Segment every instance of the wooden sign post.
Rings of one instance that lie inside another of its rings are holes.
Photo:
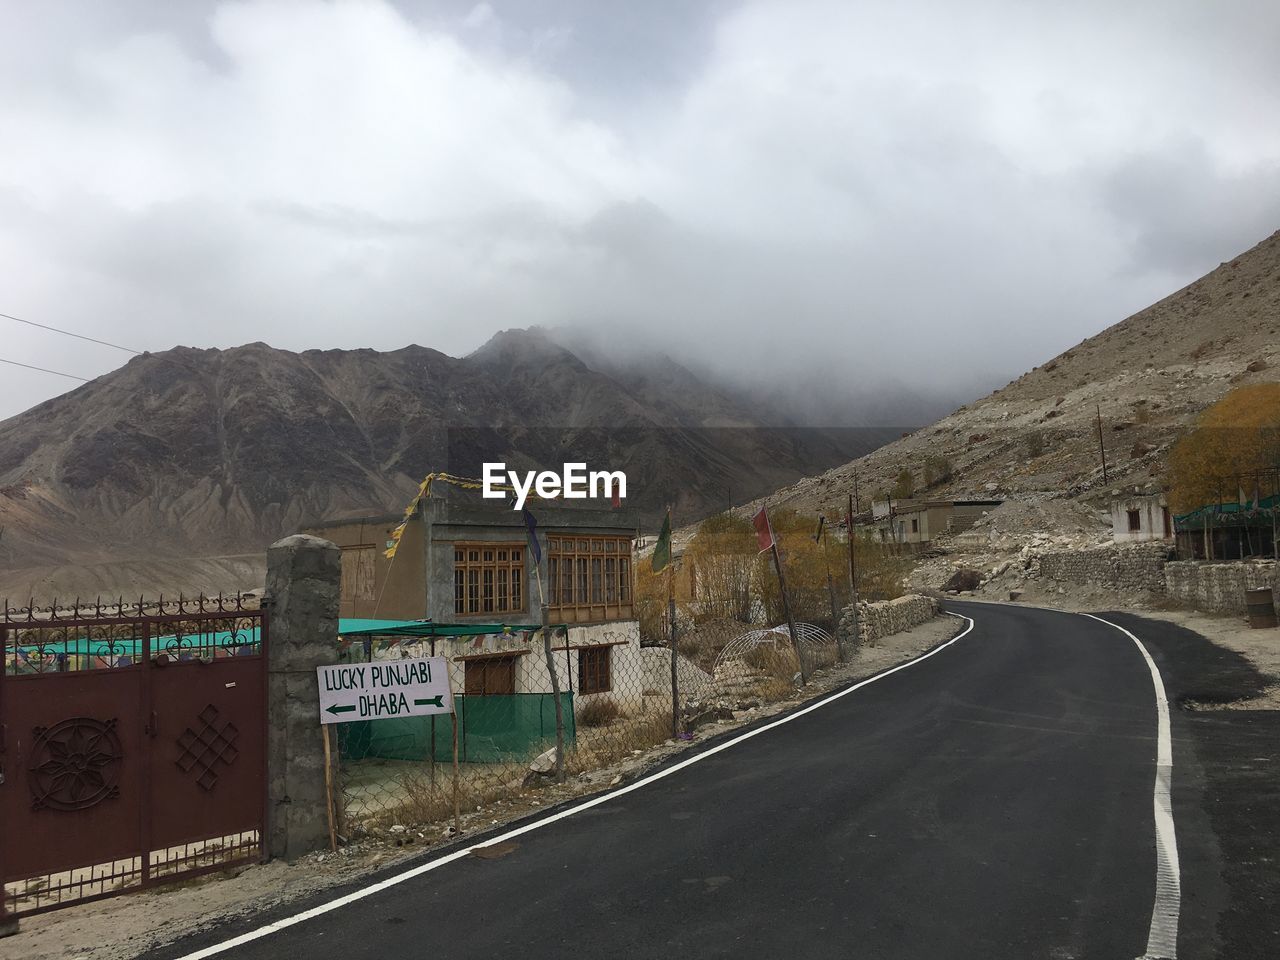
[[[330,725],[355,721],[451,714],[453,726],[453,798],[455,831],[459,825],[458,782],[459,776],[457,719],[446,657],[429,657],[317,667],[320,718],[322,725],[327,814],[331,849],[337,850],[337,806],[334,792]]]

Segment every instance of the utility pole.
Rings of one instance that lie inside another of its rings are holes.
[[[1104,486],[1108,485],[1108,479],[1107,468],[1103,438],[1102,424],[1100,410],[1100,403],[1097,406],[1097,431],[1101,460],[1103,475]]]
[[[848,521],[847,526],[849,562],[850,597],[852,616],[852,636],[851,641],[855,650],[860,642],[860,629],[858,619],[858,598],[855,547],[854,543],[855,533],[854,508],[855,504],[854,496],[850,495],[848,502]],[[856,490],[856,471],[855,473],[855,492]]]

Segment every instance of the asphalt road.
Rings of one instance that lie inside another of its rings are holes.
[[[1156,758],[1156,705],[1149,669],[1133,642],[1110,626],[1081,616],[1006,606],[953,604],[977,621],[972,632],[936,655],[643,787],[523,835],[498,858],[465,857],[373,895],[221,953],[229,960],[392,958],[728,957],[1045,958],[1136,958],[1145,951],[1156,888],[1152,792]],[[163,952],[177,957],[254,928],[249,924],[212,929]]]

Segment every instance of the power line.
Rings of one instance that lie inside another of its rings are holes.
[[[89,378],[79,376],[23,363],[2,358],[0,358],[0,363],[4,363],[23,368],[77,380],[84,382],[90,382]]]
[[[73,332],[6,314],[0,312],[0,317],[31,326],[116,349],[136,355],[140,355],[144,352],[138,350]]]

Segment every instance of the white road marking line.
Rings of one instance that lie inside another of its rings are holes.
[[[1158,668],[1144,645],[1133,633],[1117,624],[1092,614],[1084,615],[1111,626],[1128,636],[1137,646],[1149,668],[1155,692],[1158,720],[1156,769],[1153,794],[1156,849],[1156,892],[1146,952],[1139,960],[1176,960],[1176,954],[1181,898],[1180,873],[1175,826],[1171,803],[1171,785],[1173,762],[1167,696]]]
[[[497,836],[420,865],[361,889],[225,941],[186,954],[178,960],[202,960],[285,929],[378,893],[467,856],[476,848],[504,842],[639,789],[664,778],[731,747],[810,713],[861,688],[930,658],[968,634],[975,626],[973,618],[948,613],[968,622],[968,626],[953,638],[918,657],[841,690],[809,706],[749,731],[627,785]]]

